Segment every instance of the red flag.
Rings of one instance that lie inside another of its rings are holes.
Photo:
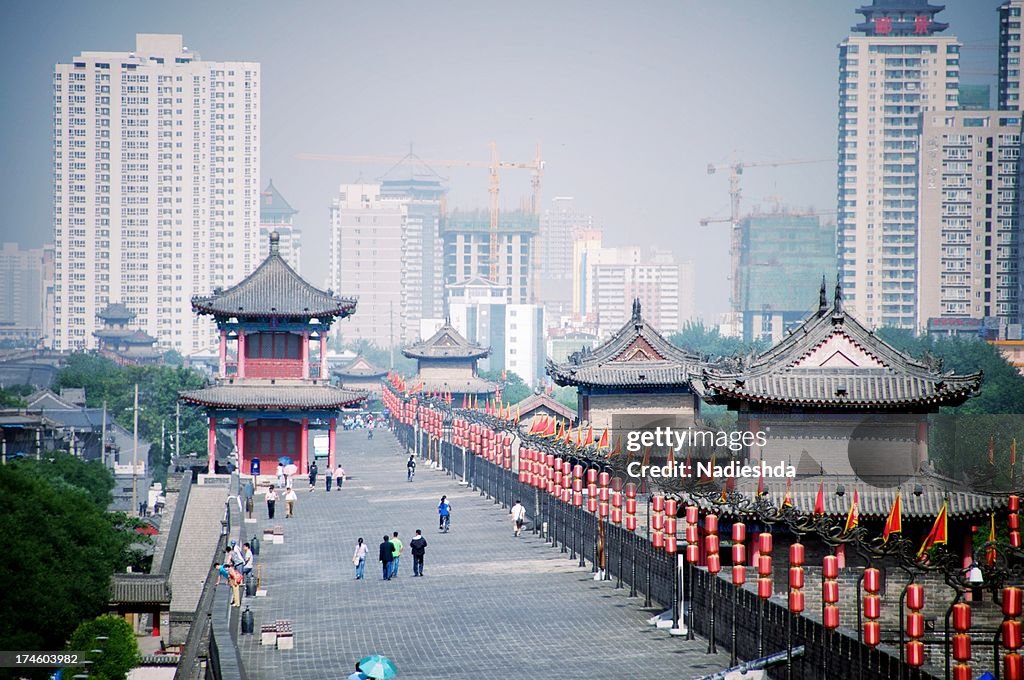
[[[990,516],[990,530],[988,540],[989,544],[994,544],[997,539],[995,524],[995,513],[993,512]],[[986,552],[986,561],[989,566],[994,566],[997,556],[995,547],[991,545]]]
[[[898,491],[892,507],[889,513],[885,523],[882,536],[883,542],[887,542],[892,533],[902,533],[902,505],[900,492]]]
[[[859,502],[858,490],[854,490],[852,499],[844,527],[844,533],[849,532],[857,526],[859,522],[859,512],[858,508]]]
[[[621,442],[621,436],[618,436],[616,442],[616,444],[613,450],[609,452],[608,457],[609,458],[619,455],[622,451]]]
[[[824,489],[823,480],[819,486],[815,501],[814,510],[814,515],[820,515],[825,513]]]
[[[792,497],[792,478],[788,478],[787,481],[786,491],[782,503],[782,507],[784,508],[793,506]]]
[[[757,496],[761,496],[766,493],[765,486],[764,475],[759,473],[757,488],[755,494]]]
[[[731,491],[735,488],[735,477],[729,475],[725,481],[720,498],[723,502],[727,500],[728,494]]]
[[[588,432],[585,439],[583,443],[588,446],[594,444],[593,429],[592,425],[589,425]]]
[[[605,428],[600,438],[598,443],[598,447],[602,449],[607,449],[610,444],[610,437],[609,432],[607,428]]]
[[[948,539],[948,502],[945,500],[939,513],[932,527],[917,554],[918,558],[922,557],[927,551],[935,545],[942,544],[946,544]]]

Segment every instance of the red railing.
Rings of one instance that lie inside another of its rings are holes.
[[[246,358],[245,363],[245,378],[302,378],[302,359],[291,360],[281,359],[258,359]]]

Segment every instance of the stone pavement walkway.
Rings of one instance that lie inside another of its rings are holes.
[[[400,679],[515,679],[547,677],[593,679],[700,677],[727,666],[727,654],[707,655],[705,640],[685,641],[647,624],[642,598],[628,599],[628,589],[614,590],[614,582],[594,582],[590,571],[530,534],[514,539],[507,510],[420,463],[414,483],[405,482],[405,457],[389,432],[379,430],[370,442],[363,431],[338,433],[341,459],[350,477],[341,492],[325,493],[322,480],[312,494],[300,483],[294,519],[284,520],[282,507],[274,524],[284,525],[284,545],[264,545],[260,558],[267,597],[244,599],[255,615],[256,636],[240,636],[242,658],[250,680],[320,680],[347,677],[360,657],[377,652],[396,661]],[[423,530],[427,543],[424,578],[412,578],[411,553],[403,552],[400,577],[384,583],[376,557],[383,534],[397,530],[406,546],[417,528]],[[259,646],[259,625],[283,618],[293,621],[295,649],[281,651]],[[355,581],[351,557],[358,536],[371,547],[364,581]],[[436,508],[441,494],[447,494],[453,506],[452,528],[449,534],[438,534]],[[246,526],[254,534],[268,524],[265,503],[257,498],[257,523]]]

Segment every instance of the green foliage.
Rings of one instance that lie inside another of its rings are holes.
[[[138,535],[128,529],[128,518],[122,514],[104,512],[89,492],[68,483],[56,483],[56,477],[44,477],[24,461],[0,467],[0,536],[4,537],[4,557],[0,561],[0,582],[6,584],[4,597],[0,598],[0,649],[49,650],[62,649],[71,632],[83,621],[104,613],[108,604],[111,573],[123,569]],[[0,678],[14,676],[0,670]]]
[[[178,366],[134,366],[120,367],[103,356],[86,353],[77,353],[70,356],[66,365],[56,376],[54,390],[69,387],[85,388],[88,407],[100,407],[106,401],[109,416],[130,432],[133,428],[134,385],[139,384],[139,437],[159,444],[162,422],[167,433],[174,433],[177,397],[180,391],[202,388],[206,383],[205,377],[196,371]],[[207,434],[206,420],[201,409],[182,404],[180,418],[182,437],[180,452],[184,454],[195,451],[205,451]]]
[[[576,387],[571,386],[565,387],[555,387],[552,395],[556,401],[570,408],[574,411],[578,411],[578,392]]]
[[[376,366],[382,369],[391,370],[392,360],[392,354],[391,350],[384,348],[364,339],[352,342],[341,348],[350,350],[363,357]],[[397,346],[394,350],[394,370],[403,375],[410,376],[415,374],[417,370],[417,362],[413,359],[405,357]]]
[[[17,388],[22,386],[13,386],[9,388],[0,388],[0,408],[23,408],[27,405],[27,401],[21,397],[26,395],[20,394]]]
[[[51,452],[40,460],[28,459],[17,462],[22,472],[47,482],[57,490],[62,491],[70,489],[84,492],[92,504],[101,511],[105,511],[113,501],[112,489],[115,481],[111,472],[99,461],[86,462],[65,452]]]
[[[505,371],[505,379],[502,381],[502,372],[498,370],[493,370],[489,371],[480,371],[479,376],[484,379],[499,384],[501,388],[501,398],[503,403],[516,404],[532,394],[533,390],[524,382],[518,374],[510,371]]]
[[[71,637],[66,649],[70,651],[82,651],[89,652],[87,657],[92,663],[88,670],[89,678],[99,680],[124,680],[129,671],[142,662],[134,632],[126,620],[115,615],[104,615],[80,624]],[[91,650],[103,650],[98,653]]]
[[[768,347],[764,342],[750,343],[744,343],[741,339],[722,336],[717,328],[705,326],[702,321],[688,321],[681,330],[668,336],[668,340],[674,345],[700,355],[706,355],[713,358],[747,354],[753,351],[762,351]]]

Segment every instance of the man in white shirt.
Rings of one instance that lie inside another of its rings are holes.
[[[517,500],[511,510],[511,514],[513,523],[515,537],[519,537],[526,520],[526,510],[519,500]]]

